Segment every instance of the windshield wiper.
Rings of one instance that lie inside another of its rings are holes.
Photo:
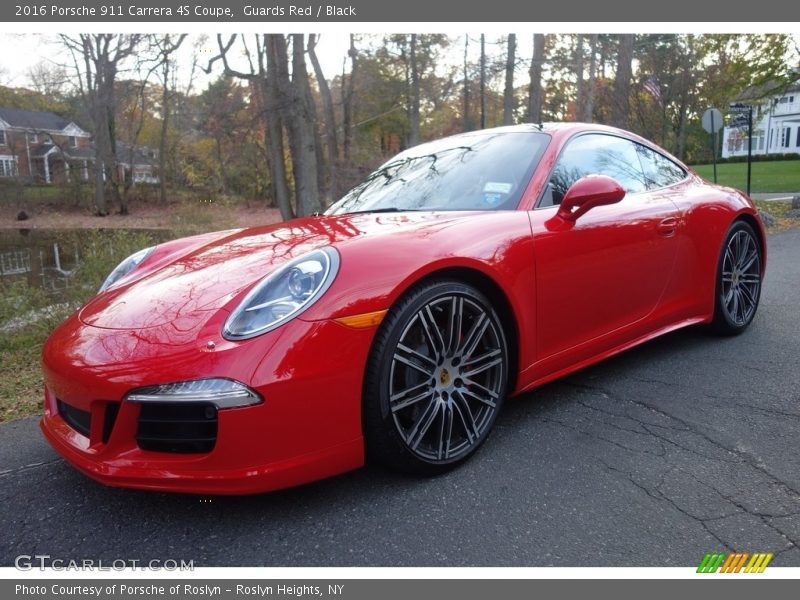
[[[353,211],[346,212],[341,214],[354,214],[377,213],[383,213],[406,212],[419,211],[420,209],[409,208],[387,207],[379,208],[368,209]]]

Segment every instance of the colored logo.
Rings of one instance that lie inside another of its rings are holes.
[[[741,572],[746,573],[763,573],[773,557],[773,553],[756,553],[738,552],[729,554],[719,553],[707,553],[704,557],[696,571],[698,573],[737,573]]]

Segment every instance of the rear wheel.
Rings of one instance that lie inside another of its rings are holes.
[[[751,225],[743,221],[736,221],[730,228],[723,244],[718,264],[714,316],[712,327],[719,333],[727,335],[735,335],[745,330],[753,320],[760,300],[762,259],[760,243]]]
[[[428,475],[444,472],[466,460],[487,438],[505,397],[508,377],[508,348],[505,334],[499,318],[486,297],[473,287],[456,281],[437,281],[413,288],[391,310],[382,324],[371,352],[365,384],[364,407],[364,433],[368,458],[410,473]]]

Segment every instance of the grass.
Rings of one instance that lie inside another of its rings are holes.
[[[59,301],[58,305],[38,288],[29,286],[25,280],[8,284],[0,282],[0,326],[21,318],[27,322],[23,326],[4,331],[0,330],[0,422],[28,416],[40,415],[42,411],[43,388],[40,361],[42,347],[48,336],[70,312],[94,294],[108,273],[123,259],[137,250],[153,244],[153,239],[149,234],[135,231],[117,231],[110,235],[103,235],[96,231],[86,231],[74,234],[84,237],[84,246],[87,250],[82,262],[74,278],[74,284],[69,299]]]
[[[788,161],[761,161],[752,163],[751,178],[751,193],[800,193],[800,160],[790,160]],[[717,165],[718,183],[723,185],[745,190],[747,179],[747,163],[725,163]],[[713,181],[713,165],[696,165],[692,167],[696,172],[708,181]]]
[[[42,327],[35,326],[16,331],[6,340],[0,350],[0,422],[41,414],[42,410],[43,388],[40,362],[41,348],[47,336],[47,332]]]

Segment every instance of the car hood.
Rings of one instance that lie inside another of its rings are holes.
[[[142,329],[169,324],[178,329],[189,329],[203,323],[264,277],[288,261],[314,249],[328,245],[340,246],[363,236],[378,237],[411,229],[438,228],[455,219],[463,218],[468,213],[438,212],[403,212],[399,213],[371,213],[303,218],[276,225],[228,232],[182,251],[164,261],[154,260],[159,265],[150,267],[147,260],[131,276],[131,281],[112,288],[94,298],[80,311],[79,316],[84,324],[107,329]]]

